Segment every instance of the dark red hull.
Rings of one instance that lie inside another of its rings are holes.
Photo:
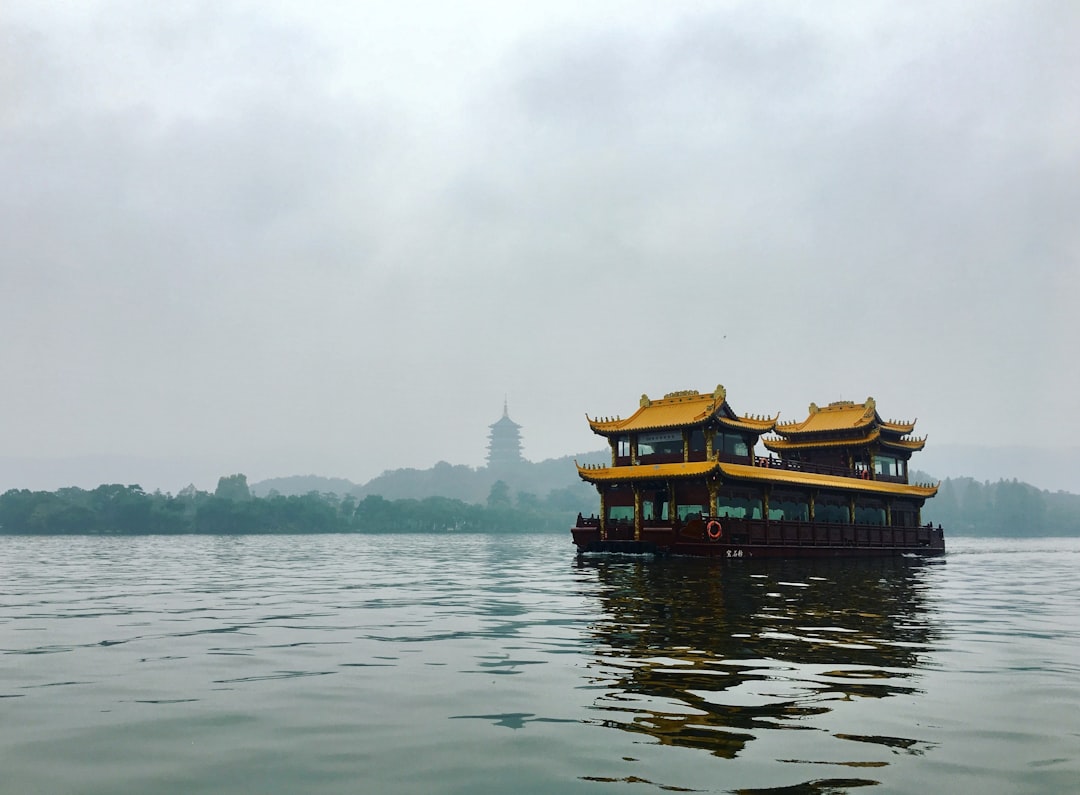
[[[602,537],[599,527],[587,525],[572,528],[573,540],[579,552],[615,552],[633,554],[681,555],[700,557],[741,558],[821,558],[917,555],[931,556],[945,554],[943,531],[929,527],[907,528],[729,520],[718,538],[711,538],[703,529],[691,526],[683,529],[660,527],[644,527],[636,540],[630,527],[615,527]]]

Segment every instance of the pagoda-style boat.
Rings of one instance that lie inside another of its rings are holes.
[[[594,432],[607,438],[611,449],[610,466],[577,466],[581,478],[595,485],[601,498],[599,516],[580,517],[571,532],[578,551],[669,554],[734,558],[872,556],[912,554],[932,555],[945,553],[943,529],[921,524],[921,507],[937,490],[937,485],[908,483],[910,454],[923,448],[926,440],[910,436],[916,423],[880,419],[874,400],[835,402],[820,408],[812,403],[806,420],[779,424],[778,417],[737,416],[727,402],[723,385],[709,394],[681,390],[654,401],[643,395],[638,410],[627,419],[588,419]],[[769,455],[754,454],[760,438]]]

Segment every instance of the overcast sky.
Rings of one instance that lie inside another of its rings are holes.
[[[312,473],[364,481],[389,468],[483,463],[488,430],[507,400],[531,460],[600,448],[584,415],[630,415],[641,395],[725,385],[734,410],[802,419],[809,403],[874,396],[884,418],[914,419],[933,444],[1080,446],[1080,104],[1080,4],[1072,2],[560,2],[183,2],[6,0],[0,24],[0,455],[12,460],[112,457],[145,462],[146,473],[89,472],[82,486],[116,478],[174,491],[190,481],[211,488],[219,474],[246,472],[250,479]],[[10,475],[0,488],[64,486]],[[173,462],[168,483],[149,474],[160,462]]]

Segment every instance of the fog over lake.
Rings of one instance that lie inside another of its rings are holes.
[[[915,420],[929,445],[1032,446],[1066,458],[1080,447],[1073,348],[1080,335],[1080,143],[1080,5],[1058,2],[787,3],[483,2],[149,4],[124,0],[89,0],[73,5],[10,0],[0,20],[0,239],[0,434],[4,439],[0,489],[118,481],[174,490],[243,471],[253,480],[307,472],[364,482],[388,468],[483,463],[487,430],[507,401],[532,461],[598,448],[583,415],[629,415],[641,395],[725,385],[735,411],[801,419],[809,403],[875,397],[881,416]]]

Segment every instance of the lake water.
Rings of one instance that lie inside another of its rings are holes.
[[[1076,793],[1080,786],[1080,539],[1002,540],[951,539],[948,557],[936,560],[737,562],[611,558],[576,560],[567,534],[534,536],[0,537],[0,793],[569,793],[730,792],[793,795],[824,793]]]

